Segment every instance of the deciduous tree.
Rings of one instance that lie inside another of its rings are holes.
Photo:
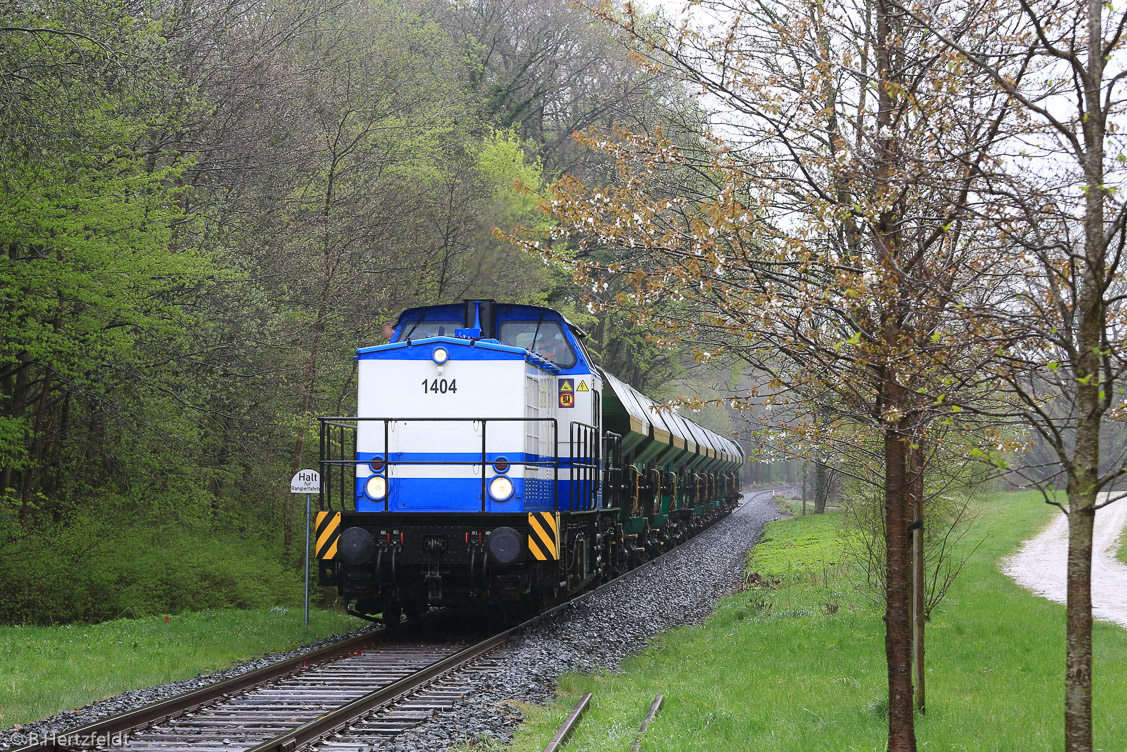
[[[1091,558],[1095,512],[1113,499],[1101,502],[1100,491],[1112,489],[1125,470],[1127,446],[1104,447],[1113,427],[1127,416],[1124,393],[1127,358],[1124,251],[1127,207],[1120,194],[1127,156],[1114,139],[1127,109],[1122,62],[1127,15],[1122,7],[1091,0],[1071,4],[1054,0],[1019,0],[1005,5],[990,48],[970,48],[950,18],[925,7],[896,3],[901,12],[928,30],[937,44],[957,53],[964,64],[987,76],[1021,114],[1013,130],[1007,131],[1007,160],[983,165],[983,189],[992,199],[982,209],[997,229],[1000,252],[983,267],[981,305],[970,312],[993,340],[998,356],[988,375],[1006,383],[1017,402],[1009,416],[1023,419],[1051,449],[1063,480],[1068,504],[1059,504],[1051,493],[1046,499],[1061,506],[1069,521],[1064,745],[1069,752],[1093,749],[1092,728]],[[1012,75],[1015,59],[1030,73],[1019,78]]]
[[[800,2],[698,4],[721,24],[710,32],[695,13],[669,37],[650,36],[629,5],[621,16],[606,4],[594,12],[634,36],[654,70],[672,70],[716,99],[719,111],[706,152],[683,148],[661,133],[639,134],[621,127],[608,134],[589,132],[581,141],[614,157],[618,181],[590,187],[569,176],[555,186],[549,210],[562,226],[548,235],[521,234],[528,251],[571,261],[581,282],[598,290],[605,281],[629,280],[631,290],[594,304],[620,307],[670,341],[698,341],[702,358],[732,354],[771,374],[770,396],[742,395],[736,401],[807,406],[830,421],[846,421],[879,438],[886,547],[886,650],[889,696],[889,750],[915,750],[911,669],[910,534],[923,466],[919,459],[934,419],[949,419],[948,397],[971,383],[966,366],[982,356],[956,312],[956,295],[937,296],[934,290],[961,291],[975,275],[982,230],[970,214],[978,179],[975,166],[986,160],[1006,111],[1005,97],[990,89],[983,74],[967,74],[957,54],[941,51],[886,2]],[[966,44],[983,44],[983,20],[965,16]],[[691,190],[677,195],[678,175],[692,174]],[[685,302],[672,311],[653,307],[662,298]]]

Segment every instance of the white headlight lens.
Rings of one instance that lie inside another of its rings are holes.
[[[365,487],[366,494],[373,500],[381,500],[386,496],[387,488],[387,482],[385,478],[381,476],[372,476],[367,481]]]
[[[502,476],[496,476],[490,481],[489,488],[490,495],[497,501],[504,501],[510,498],[515,490],[512,482],[508,477]]]
[[[432,354],[432,358],[435,363],[440,365],[445,363],[448,360],[449,356],[448,352],[443,348],[439,347],[434,350]]]

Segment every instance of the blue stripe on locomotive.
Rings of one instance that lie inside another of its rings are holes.
[[[389,483],[387,511],[432,512],[481,512],[482,483],[480,478],[392,478]],[[555,509],[552,480],[510,477],[515,491],[508,501],[496,501],[486,493],[487,500],[485,511],[492,513],[519,513],[531,511],[549,511]],[[365,479],[357,479],[358,494],[356,508],[360,512],[385,512],[384,501],[373,501],[361,492]],[[567,508],[571,482],[560,482],[561,508]]]

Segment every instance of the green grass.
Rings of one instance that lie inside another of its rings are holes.
[[[594,692],[593,705],[567,749],[590,751],[627,749],[648,706],[657,693],[667,700],[643,747],[646,752],[700,750],[884,750],[886,737],[886,686],[881,609],[853,587],[859,574],[842,554],[843,533],[836,515],[795,517],[772,524],[748,565],[778,587],[757,587],[723,600],[705,626],[673,630],[626,664],[622,674],[570,675],[561,678],[559,700],[551,706],[526,708],[530,719],[513,744],[517,750],[540,750],[582,692]],[[920,750],[1062,750],[1064,609],[1021,590],[1000,572],[997,562],[1047,523],[1053,513],[1036,494],[997,494],[981,503],[972,543],[981,542],[963,574],[928,624],[928,714],[916,718]],[[1127,630],[1098,622],[1095,628],[1095,739],[1098,750],[1127,750]]]
[[[774,500],[779,511],[790,516],[803,516],[803,502],[800,500],[788,499],[777,495]],[[814,501],[808,498],[806,501],[806,509],[805,514],[810,515],[815,514],[814,509]],[[835,511],[834,507],[828,507],[827,511]]]
[[[329,635],[360,627],[358,619],[334,612],[311,608],[309,627],[304,627],[302,609],[298,609],[218,610],[172,615],[167,623],[162,616],[111,621],[93,625],[37,626],[0,626],[0,728],[35,720],[129,690],[189,678],[228,667],[263,654],[285,651]]]
[[[1119,547],[1117,555],[1119,560],[1127,564],[1127,532],[1126,530],[1119,540]]]
[[[777,495],[773,500],[776,504],[777,509],[781,512],[788,515],[802,515],[802,501],[788,499]],[[813,503],[807,500],[807,513],[812,513],[813,507]]]

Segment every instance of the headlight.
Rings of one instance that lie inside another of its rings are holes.
[[[365,485],[365,492],[372,500],[381,500],[386,496],[387,488],[387,480],[382,476],[372,476],[367,481]]]
[[[443,347],[438,347],[433,351],[432,356],[433,361],[438,365],[442,365],[448,360],[449,356],[448,352]]]
[[[490,481],[489,488],[489,492],[493,499],[497,501],[506,501],[513,495],[514,487],[512,482],[507,476],[496,476]]]

